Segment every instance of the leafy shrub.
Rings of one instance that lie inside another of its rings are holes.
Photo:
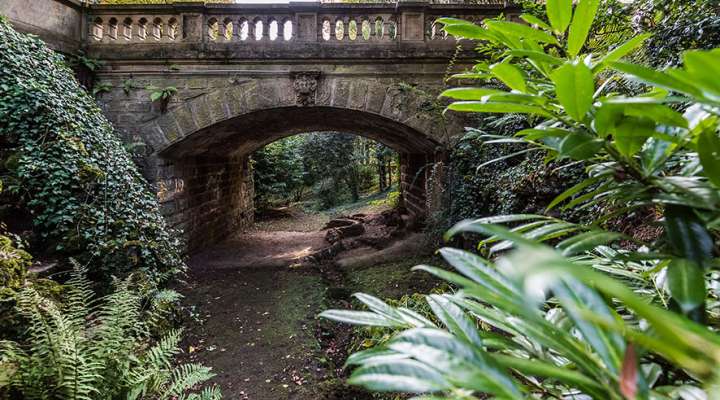
[[[160,213],[155,196],[132,162],[118,137],[91,97],[74,80],[72,72],[63,62],[61,56],[51,51],[37,38],[17,33],[5,22],[0,22],[0,118],[0,137],[16,152],[11,190],[32,211],[35,230],[41,243],[51,251],[99,266],[93,273],[107,278],[111,274],[122,274],[131,269],[141,269],[155,280],[183,267],[178,239],[173,237]]]
[[[146,311],[142,295],[132,289],[132,276],[115,283],[115,290],[98,302],[89,288],[91,284],[85,277],[85,270],[76,269],[66,288],[67,294],[62,304],[42,296],[32,287],[25,288],[18,294],[18,309],[28,322],[27,337],[21,342],[0,341],[0,393],[25,399],[178,399],[212,400],[222,398],[217,387],[208,387],[200,391],[195,387],[213,376],[210,369],[197,364],[173,365],[173,358],[177,354],[181,331],[173,330],[152,345],[149,333],[150,321],[163,317],[157,311],[160,306],[155,300]],[[161,300],[168,297],[167,292],[162,292],[155,298]]]
[[[449,110],[483,113],[520,113],[534,116],[536,125],[510,136],[481,134],[486,144],[515,145],[527,152],[539,152],[549,161],[584,164],[588,178],[556,197],[547,207],[583,210],[599,206],[605,214],[584,225],[545,215],[503,215],[463,221],[448,231],[446,239],[465,232],[488,237],[477,245],[483,256],[448,247],[439,251],[456,272],[430,266],[415,267],[440,277],[460,289],[456,294],[432,295],[426,299],[439,323],[403,307],[394,307],[367,294],[359,297],[371,311],[329,310],[321,316],[339,321],[401,330],[382,346],[350,356],[348,364],[357,366],[349,381],[373,390],[442,394],[442,399],[472,399],[485,394],[504,399],[539,398],[649,399],[720,398],[720,337],[717,333],[717,291],[717,255],[718,223],[720,216],[720,88],[718,82],[720,50],[685,52],[683,69],[660,71],[618,61],[641,45],[648,35],[638,35],[607,53],[587,54],[586,40],[600,0],[546,1],[548,22],[523,16],[538,28],[506,21],[485,21],[482,26],[451,18],[441,18],[445,30],[454,36],[490,41],[501,49],[503,58],[496,64],[480,63],[462,77],[503,83],[509,90],[490,86],[447,89],[444,95],[455,100]],[[650,208],[658,215],[664,234],[647,242],[605,229],[607,220]],[[610,67],[653,87],[634,98],[607,90],[606,83],[614,79]],[[621,248],[620,240],[640,242]],[[675,109],[687,108],[683,115]]]

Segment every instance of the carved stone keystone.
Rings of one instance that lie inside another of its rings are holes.
[[[293,85],[296,95],[296,103],[300,106],[307,106],[315,104],[316,92],[320,75],[320,71],[302,71],[300,72],[292,72],[291,76],[293,79]]]

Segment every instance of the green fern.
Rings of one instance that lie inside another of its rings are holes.
[[[85,275],[85,270],[76,265],[67,286],[67,297],[62,304],[43,297],[32,287],[24,288],[17,296],[17,310],[28,322],[24,342],[0,341],[0,399],[9,394],[27,400],[40,399],[84,400],[103,399],[176,399],[214,400],[222,398],[219,389],[214,386],[202,389],[197,387],[214,376],[209,368],[197,364],[173,365],[173,359],[179,351],[178,345],[182,334],[181,330],[172,330],[153,343],[148,325],[158,320],[168,311],[161,305],[177,300],[180,294],[170,291],[160,291],[143,311],[143,297],[132,288],[132,277],[114,282],[114,291],[95,301],[91,286]]]

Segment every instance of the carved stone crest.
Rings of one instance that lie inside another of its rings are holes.
[[[316,71],[311,71],[307,72],[292,72],[293,85],[296,95],[296,104],[302,106],[306,106],[315,104],[315,100],[319,76],[320,78],[320,72]]]

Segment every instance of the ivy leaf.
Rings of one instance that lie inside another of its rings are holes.
[[[555,86],[558,100],[565,110],[574,120],[579,122],[583,120],[586,114],[592,105],[593,100],[594,84],[593,76],[591,71],[583,62],[568,62],[555,70],[551,76]]]

